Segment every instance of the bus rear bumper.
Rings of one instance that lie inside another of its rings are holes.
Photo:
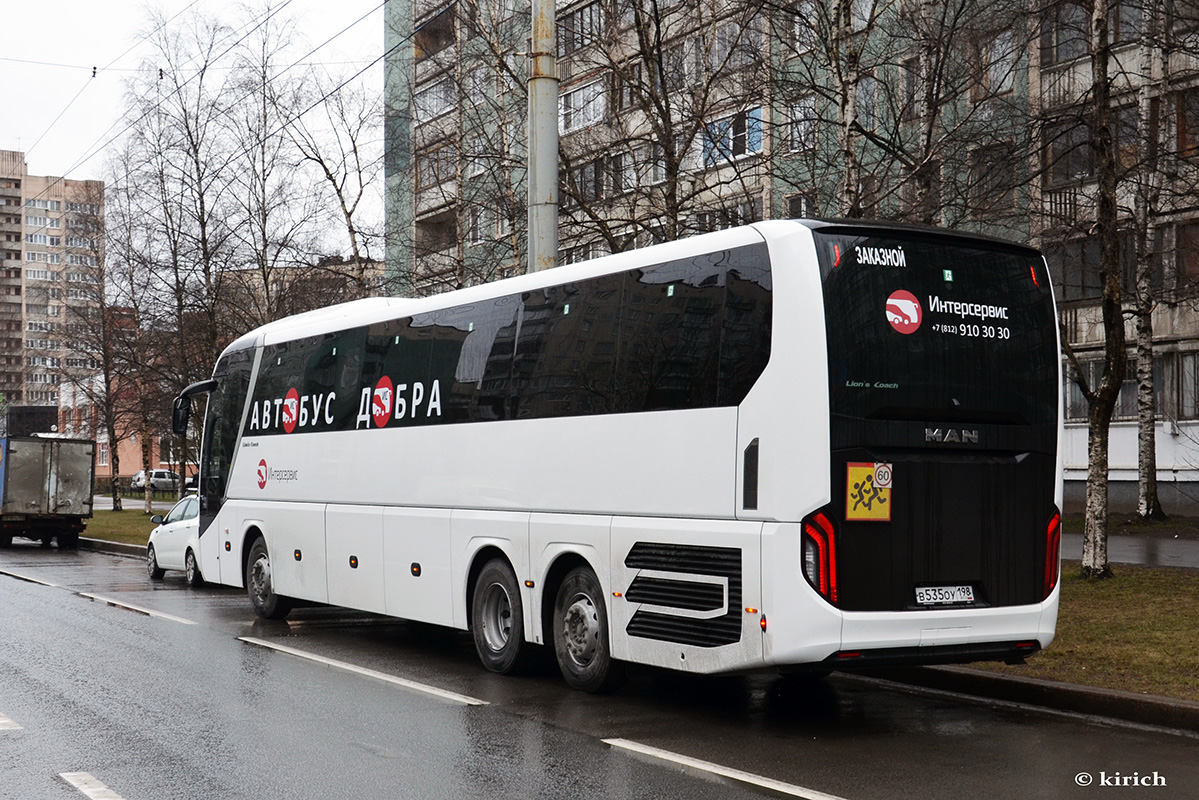
[[[1002,661],[1008,663],[1018,663],[1041,649],[1038,641],[1033,640],[1006,642],[991,642],[961,645],[941,645],[925,647],[904,647],[855,650],[843,650],[829,656],[819,665],[821,669],[847,671],[883,667],[917,666],[960,664],[982,661]]]
[[[836,663],[839,667],[966,663],[974,661],[1017,661],[1052,644],[1055,634],[1059,595],[1056,589],[1044,603],[1026,606],[876,613],[871,612],[845,613],[843,617],[841,647],[824,660],[825,665]]]

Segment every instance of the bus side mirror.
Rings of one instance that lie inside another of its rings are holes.
[[[172,430],[177,435],[182,435],[186,433],[190,414],[190,397],[180,395],[174,399],[172,415]]]
[[[208,393],[216,389],[218,384],[216,379],[208,379],[191,384],[186,388],[173,400],[172,419],[172,430],[177,435],[182,435],[186,433],[190,412],[190,399],[193,394]]]

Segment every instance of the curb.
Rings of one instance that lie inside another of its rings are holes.
[[[147,548],[143,545],[137,545],[90,538],[80,537],[79,542],[79,549],[101,552],[118,555],[136,557],[145,557]]]
[[[870,676],[898,683],[1042,707],[1062,711],[1110,718],[1139,724],[1199,732],[1199,703],[1159,696],[1083,686],[1041,679],[1000,675],[960,666],[897,668],[870,672]]]

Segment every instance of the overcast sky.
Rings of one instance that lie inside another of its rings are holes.
[[[117,123],[125,81],[145,56],[147,49],[138,36],[148,30],[148,8],[159,8],[169,17],[192,6],[232,22],[240,17],[241,4],[232,0],[61,0],[45,4],[26,0],[3,0],[4,45],[0,50],[0,79],[4,109],[0,116],[0,149],[25,151],[28,173],[86,179],[103,178],[104,156],[98,149],[122,129]],[[284,14],[296,20],[298,33],[308,43],[300,55],[334,37],[311,57],[338,72],[355,71],[382,55],[382,0],[274,0]],[[371,71],[381,91],[382,71],[378,64]],[[341,35],[336,35],[366,14],[366,18]]]

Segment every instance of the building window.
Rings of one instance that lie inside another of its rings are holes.
[[[793,16],[792,32],[794,53],[800,55],[813,50],[819,41],[819,18],[816,7],[815,0],[801,0],[791,6],[790,12]]]
[[[560,55],[569,55],[575,51],[586,47],[600,40],[602,36],[604,25],[602,4],[596,1],[563,16],[558,23],[560,50]]]
[[[815,217],[818,213],[816,206],[816,192],[810,191],[800,193],[787,198],[787,213],[789,218],[795,219]]]
[[[604,115],[604,94],[602,81],[595,81],[563,93],[560,98],[559,109],[559,125],[561,133],[567,133],[601,122]]]
[[[101,466],[104,467],[109,465],[109,446],[108,442],[97,442],[97,466]]]
[[[1057,187],[1086,180],[1092,175],[1093,165],[1090,130],[1088,126],[1079,121],[1049,127],[1046,131],[1045,151],[1047,182],[1050,187]]]
[[[466,149],[466,158],[467,164],[466,173],[468,177],[474,177],[483,174],[486,155],[486,138],[482,135],[474,135],[467,138]]]
[[[1041,39],[1041,66],[1048,66],[1073,60],[1086,54],[1088,50],[1088,41],[1090,33],[1089,12],[1081,3],[1066,0],[1048,9],[1043,17]]]
[[[1011,92],[1014,86],[1014,76],[1016,60],[1016,49],[1013,30],[1007,29],[984,37],[976,43],[976,76],[971,98],[977,102],[995,96]]]
[[[1113,0],[1109,4],[1109,34],[1111,41],[1115,44],[1120,44],[1134,42],[1141,38],[1143,19],[1142,3],[1138,0]],[[1175,3],[1176,8],[1186,3]]]
[[[708,167],[717,166],[741,157],[755,154],[762,151],[762,118],[761,107],[755,107],[706,125],[703,137],[703,166]]]
[[[1137,398],[1136,359],[1131,357],[1126,365],[1124,378],[1113,413],[1113,419],[1132,420],[1137,418]],[[1083,422],[1088,420],[1089,405],[1076,379],[1077,372],[1073,366],[1068,366],[1064,401],[1066,421]],[[1194,354],[1183,354],[1181,368],[1182,377],[1180,389],[1180,417],[1187,416],[1186,410],[1190,407],[1192,416],[1199,412],[1195,409]],[[1102,360],[1080,361],[1079,366],[1089,388],[1094,392],[1102,375],[1103,365]],[[1159,356],[1154,358],[1154,391],[1157,416],[1161,415],[1163,392],[1163,359]],[[1187,384],[1188,370],[1192,378],[1189,390]]]
[[[998,144],[979,148],[971,152],[971,182],[972,210],[977,214],[1004,209],[1012,209],[1014,202],[1015,166],[1012,148],[1007,144]]]
[[[919,103],[920,71],[918,58],[910,58],[905,60],[899,65],[900,117],[905,123],[918,119]]]
[[[1177,95],[1176,108],[1177,151],[1179,156],[1185,158],[1199,155],[1199,89],[1184,92]]]
[[[857,84],[855,98],[855,105],[858,124],[865,130],[874,131],[876,124],[876,78],[872,75],[862,75]]]
[[[418,190],[438,186],[453,180],[455,176],[454,149],[452,145],[445,145],[430,151],[417,154],[416,186]]]
[[[467,210],[466,215],[467,245],[478,245],[486,242],[486,234],[487,216],[486,209],[480,206],[470,206]]]
[[[729,22],[720,26],[716,32],[714,44],[709,55],[709,68],[715,73],[730,70],[739,70],[759,62],[761,57],[761,48],[757,30],[751,26],[744,26],[738,22]]]
[[[815,97],[809,95],[798,99],[790,105],[790,127],[788,139],[789,149],[793,152],[809,152],[814,150],[816,146],[817,119]]]
[[[448,112],[455,107],[457,99],[455,87],[452,77],[445,77],[417,91],[414,97],[415,115],[417,122],[422,123],[427,122]]]

